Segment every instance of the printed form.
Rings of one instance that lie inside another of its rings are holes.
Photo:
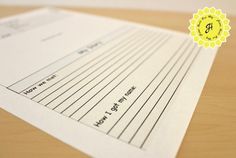
[[[216,49],[206,49],[198,47],[187,34],[167,30],[154,27],[80,13],[76,13],[50,8],[45,8],[0,20],[0,107],[4,109],[66,143],[94,157],[142,157],[175,157],[193,113],[216,53]]]

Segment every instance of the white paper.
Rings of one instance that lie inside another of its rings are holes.
[[[185,34],[139,24],[79,13],[46,8],[0,20],[0,85],[0,107],[8,111],[66,143],[94,157],[174,157],[178,150],[198,100],[216,53],[216,49],[207,49],[201,48],[194,44],[190,36]]]

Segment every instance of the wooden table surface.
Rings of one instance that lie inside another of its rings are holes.
[[[219,50],[202,93],[196,109],[182,144],[178,153],[177,157],[184,157],[188,158],[197,157],[228,157],[236,157],[236,50],[236,17],[229,17],[231,27],[230,36]],[[56,157],[58,158],[89,157],[81,152],[69,146],[47,134],[16,117],[1,109],[0,110],[0,158],[51,158]],[[132,10],[110,9],[73,8],[67,8],[73,10],[122,19],[143,23],[160,27],[168,28],[180,31],[187,32],[188,22],[191,17],[191,14],[169,12],[151,11]],[[24,7],[0,6],[0,17],[3,17],[31,10],[39,7]]]

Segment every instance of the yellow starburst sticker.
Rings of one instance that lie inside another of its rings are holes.
[[[217,46],[221,46],[222,42],[226,42],[226,39],[229,35],[229,31],[231,28],[229,24],[230,21],[226,18],[226,14],[222,13],[220,9],[215,9],[214,7],[210,8],[205,7],[204,9],[198,10],[198,12],[194,14],[193,13],[193,17],[190,21],[190,27],[189,25],[190,35],[194,38],[192,39],[200,45],[206,48],[210,47],[213,48]]]

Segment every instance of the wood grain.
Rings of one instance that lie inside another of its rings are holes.
[[[236,157],[236,50],[236,30],[235,32],[236,21],[236,17],[229,17],[231,21],[230,24],[232,28],[230,32],[231,35],[228,40],[219,50],[204,88],[183,142],[177,156],[182,158],[212,157],[216,158],[225,157]],[[59,158],[76,157],[88,157],[88,156],[77,150],[65,144],[42,131],[32,126],[18,118],[1,109],[0,110],[0,158],[50,158],[55,157]],[[191,17],[191,14],[153,11],[130,10],[118,9],[103,9],[81,8],[70,8],[60,7],[62,8],[94,14],[106,16],[138,22],[156,26],[168,28],[180,31],[187,32],[188,21]],[[0,17],[11,15],[28,11],[39,7],[26,7],[0,6]]]

